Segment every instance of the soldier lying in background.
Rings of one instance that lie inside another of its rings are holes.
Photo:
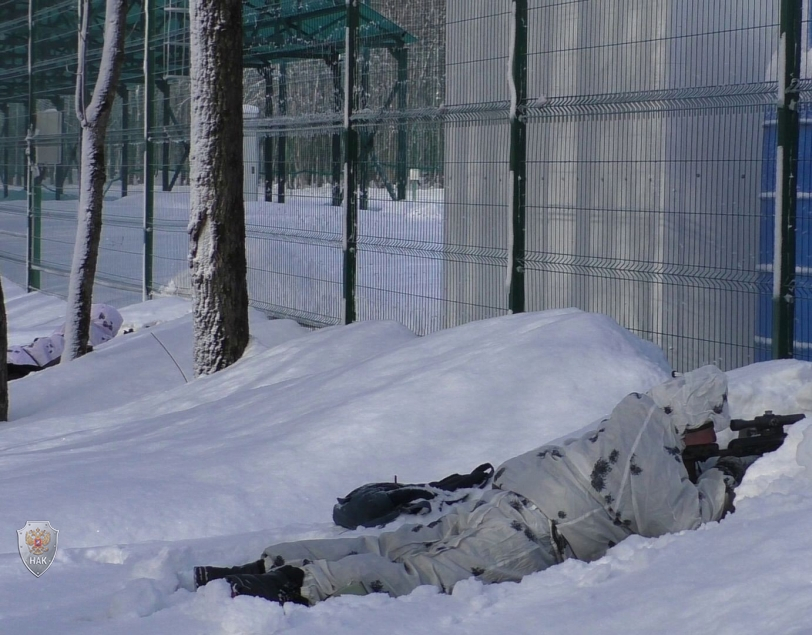
[[[7,359],[8,379],[13,380],[23,377],[32,372],[44,369],[59,363],[64,347],[64,325],[57,329],[49,336],[37,338],[29,344],[10,346],[7,350]],[[91,308],[91,321],[89,339],[89,346],[94,347],[115,337],[122,325],[123,319],[118,310],[106,304],[94,304]]]
[[[718,520],[732,509],[733,491],[745,472],[742,459],[726,456],[691,482],[681,455],[687,444],[706,443],[729,424],[726,375],[717,368],[708,365],[652,388],[647,394],[629,394],[614,409],[610,417],[599,422],[595,430],[558,446],[543,446],[507,461],[496,470],[490,487],[479,500],[461,501],[433,523],[408,525],[382,534],[333,539],[299,541],[267,547],[259,561],[233,568],[195,567],[196,586],[224,577],[235,595],[252,595],[278,602],[314,603],[338,595],[383,592],[395,597],[407,594],[420,585],[431,585],[450,593],[456,583],[471,576],[486,583],[513,581],[571,558],[594,561],[631,534],[653,537],[698,527],[701,523]]]

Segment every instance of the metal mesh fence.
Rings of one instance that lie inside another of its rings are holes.
[[[795,357],[812,359],[812,147],[809,6],[797,23],[782,18],[780,0],[365,0],[244,0],[244,179],[249,295],[253,305],[276,317],[290,317],[311,325],[339,324],[350,319],[395,319],[420,334],[513,311],[571,307],[600,312],[664,348],[677,370],[713,362],[727,369],[774,356],[775,335],[792,328]],[[122,305],[156,293],[188,294],[189,120],[189,0],[135,0],[129,8],[126,61],[107,138],[105,208],[95,299]],[[79,129],[73,106],[76,51],[75,1],[0,0],[0,254],[3,275],[29,287],[65,295],[72,254],[78,193]],[[780,141],[792,128],[776,102],[789,55],[777,54],[786,24],[799,33],[800,58],[797,179],[781,167]],[[100,54],[103,2],[94,0],[88,75],[94,80]],[[789,274],[773,266],[787,250],[782,226],[792,208],[796,267]],[[790,203],[781,186],[796,181]]]
[[[305,11],[302,17],[308,21],[303,30],[321,33],[322,37],[298,37],[281,23],[293,10],[289,3],[281,3],[262,33],[273,33],[280,43],[279,51],[268,51],[266,39],[260,38],[246,50],[253,67],[246,82],[247,104],[244,110],[244,146],[249,295],[254,305],[276,316],[292,318],[310,325],[338,324],[342,321],[342,235],[343,166],[342,115],[343,83],[335,30],[346,21],[330,14],[312,16]],[[259,19],[253,7],[245,4],[246,23]]]
[[[762,125],[767,107],[775,102],[775,87],[765,76],[778,39],[778,3],[751,0],[708,3],[699,1],[631,0],[590,3],[533,1],[529,9],[529,31],[537,33],[528,51],[529,96],[542,100],[529,115],[528,286],[531,307],[576,306],[613,315],[620,323],[665,348],[676,368],[690,368],[706,362],[735,367],[751,359],[758,297],[772,290],[762,285],[758,271],[759,183],[762,171]]]
[[[445,3],[424,3],[422,11],[391,0],[380,0],[368,4],[373,12],[358,28],[354,115],[358,133],[357,209],[358,219],[357,301],[359,319],[379,318],[398,320],[420,334],[436,330],[444,325],[443,269],[444,265],[442,123],[438,115],[443,101],[445,50],[444,42]],[[402,29],[403,35],[393,40],[394,45],[373,48],[367,32]]]
[[[507,79],[511,25],[510,19],[511,1],[477,1],[448,3],[445,126],[445,154],[444,223],[448,257],[444,276],[448,324],[453,325],[507,313],[507,251],[511,204],[509,166],[510,125],[508,119],[509,96]]]

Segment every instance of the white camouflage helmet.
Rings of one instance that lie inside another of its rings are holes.
[[[650,389],[647,394],[670,415],[680,434],[699,428],[707,423],[712,422],[717,432],[729,427],[730,421],[728,402],[728,388],[726,375],[715,366],[707,365],[682,375]]]

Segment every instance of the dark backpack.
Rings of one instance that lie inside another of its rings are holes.
[[[403,514],[421,514],[431,512],[431,500],[440,497],[444,503],[451,504],[464,500],[466,496],[451,501],[446,493],[468,488],[484,488],[493,474],[494,469],[491,464],[486,463],[477,467],[469,474],[452,474],[440,480],[426,484],[400,484],[395,482],[369,483],[355,489],[344,497],[340,497],[333,510],[333,520],[337,525],[350,529],[354,529],[360,526],[367,527],[383,526]]]

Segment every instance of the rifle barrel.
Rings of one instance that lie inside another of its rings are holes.
[[[793,424],[805,418],[804,414],[800,414],[778,415],[770,413],[769,412],[749,420],[743,419],[735,419],[731,420],[730,427],[731,431],[739,431],[747,429],[757,429],[777,427]]]

